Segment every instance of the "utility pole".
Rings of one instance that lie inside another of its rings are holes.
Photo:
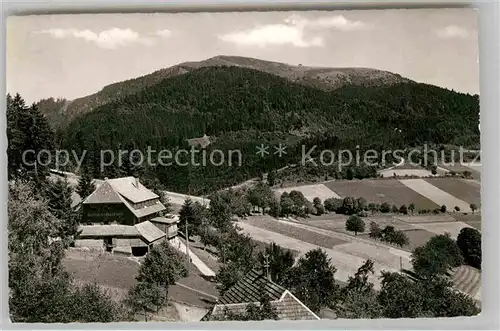
[[[269,256],[270,255],[266,254],[264,256],[264,266],[266,270],[266,277],[269,281],[270,280],[269,271]]]
[[[402,262],[402,258],[400,255],[400,269],[402,272],[403,269]]]
[[[189,253],[189,245],[188,228],[188,223],[186,219],[185,229],[186,243],[186,250],[187,260],[189,264],[191,261]]]

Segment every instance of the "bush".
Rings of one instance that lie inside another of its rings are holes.
[[[457,244],[461,251],[463,256],[466,263],[471,266],[476,268],[481,269],[482,252],[481,247],[481,235],[479,231],[472,228],[467,227],[462,229],[457,237]]]
[[[399,213],[404,214],[408,214],[408,207],[407,209],[406,205],[402,205],[399,209]]]
[[[386,213],[390,212],[390,208],[391,208],[389,204],[386,202],[385,202],[381,204],[380,209],[380,210],[382,213]]]
[[[446,213],[447,209],[446,205],[442,205],[440,209],[441,214],[442,213]]]
[[[371,223],[370,221],[370,229],[369,236],[372,238],[376,239],[380,239],[382,236],[382,231],[379,225],[376,223],[372,221]]]

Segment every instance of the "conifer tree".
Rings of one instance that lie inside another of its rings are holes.
[[[78,185],[76,189],[76,193],[78,193],[82,201],[85,199],[96,189],[95,184],[92,177],[90,173],[90,168],[89,170],[86,166],[82,168],[82,172],[78,182]]]

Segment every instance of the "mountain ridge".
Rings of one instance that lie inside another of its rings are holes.
[[[157,70],[149,74],[107,85],[95,93],[69,101],[64,105],[64,109],[55,107],[47,107],[40,109],[51,121],[54,126],[64,125],[74,119],[110,102],[118,100],[123,97],[136,93],[145,88],[158,83],[165,79],[185,74],[203,67],[234,66],[253,69],[282,77],[290,81],[324,90],[335,90],[345,86],[383,86],[414,81],[397,74],[378,69],[358,67],[319,67],[295,65],[258,59],[250,57],[219,55],[200,61],[193,61],[183,62],[173,66]]]

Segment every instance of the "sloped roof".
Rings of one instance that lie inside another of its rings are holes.
[[[319,320],[320,318],[291,293],[286,289],[282,296],[277,300],[271,301],[271,306],[275,309],[279,320]],[[212,310],[202,320],[218,320],[223,319],[227,312],[229,313],[241,315],[246,313],[246,309],[249,303],[235,303],[231,304],[216,304]],[[253,302],[256,306],[260,306],[260,302]]]
[[[138,218],[158,212],[166,209],[164,205],[158,200],[154,205],[144,207],[140,209],[135,209],[129,202],[129,201],[121,196],[119,196],[121,202],[125,204],[130,211]]]
[[[78,228],[83,232],[80,233],[79,238],[85,238],[108,237],[140,237],[141,235],[138,230],[134,226],[113,224],[111,225],[83,225]]]
[[[161,238],[166,236],[166,234],[155,226],[150,222],[148,221],[147,221],[139,223],[134,226],[137,230],[145,240],[149,243],[151,243]]]
[[[97,189],[84,200],[83,204],[111,203],[123,203],[121,198],[108,181],[103,182]]]
[[[151,191],[139,182],[139,180],[133,177],[121,177],[123,178],[108,179],[107,182],[112,186],[114,190],[127,199],[133,202],[133,203],[137,203],[153,199],[160,198],[156,194]]]
[[[175,217],[157,217],[150,219],[151,222],[156,223],[169,224],[173,224],[179,222],[179,217],[177,216],[173,216]]]
[[[270,301],[276,300],[280,298],[286,290],[286,289],[268,279],[267,278],[262,271],[253,269],[246,274],[243,278],[232,287],[219,299],[218,303],[223,304],[227,304],[256,302],[260,301],[262,294],[261,289],[268,296]]]

